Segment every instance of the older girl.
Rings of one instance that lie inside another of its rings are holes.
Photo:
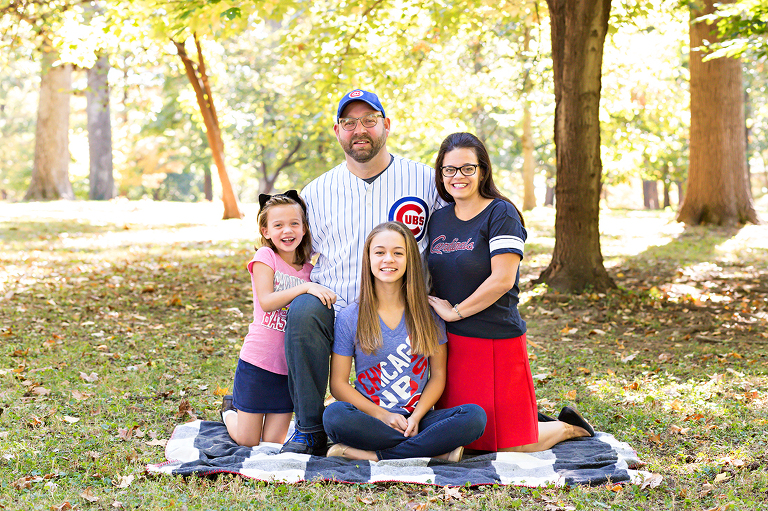
[[[428,305],[420,255],[414,236],[406,226],[396,221],[375,226],[364,245],[360,296],[357,302],[342,310],[337,316],[331,366],[330,389],[337,401],[327,407],[323,417],[324,430],[335,444],[328,450],[328,456],[341,456],[351,459],[372,460],[418,457],[439,457],[459,462],[465,445],[479,438],[485,426],[485,413],[478,405],[466,404],[442,410],[431,410],[443,391],[446,374],[446,350],[442,322],[438,325]],[[355,387],[351,385],[349,379],[353,358],[355,363]]]

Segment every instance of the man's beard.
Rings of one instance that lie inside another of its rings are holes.
[[[341,143],[344,152],[351,157],[358,163],[365,163],[371,160],[380,152],[386,141],[386,133],[383,133],[378,139],[374,139],[368,135],[362,135],[358,136],[346,143]],[[363,149],[355,147],[353,143],[360,140],[367,140],[370,144],[369,148]]]

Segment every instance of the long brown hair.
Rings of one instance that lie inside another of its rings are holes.
[[[406,257],[406,267],[405,274],[401,281],[401,290],[405,305],[405,316],[406,328],[411,341],[411,353],[427,356],[433,355],[439,347],[439,332],[428,302],[427,292],[420,254],[417,243],[410,229],[400,222],[387,222],[378,225],[369,234],[364,245],[363,254],[360,293],[358,300],[359,311],[356,335],[357,342],[364,353],[370,355],[381,347],[383,341],[378,310],[379,301],[376,294],[374,278],[371,269],[370,251],[373,238],[378,234],[386,230],[392,231],[401,235],[405,241]]]
[[[265,246],[270,248],[277,254],[277,249],[274,243],[269,239],[264,237],[263,232],[267,227],[268,219],[268,210],[274,206],[291,205],[297,206],[301,213],[301,218],[305,233],[300,243],[294,253],[294,264],[298,264],[302,265],[306,263],[310,260],[312,246],[311,237],[305,206],[302,199],[297,195],[295,199],[284,194],[272,195],[264,204],[259,211],[258,218],[258,225],[261,236],[261,246]]]
[[[521,224],[525,226],[522,214],[512,201],[500,192],[493,181],[491,160],[485,146],[481,140],[471,133],[460,132],[449,135],[441,144],[435,163],[435,181],[438,193],[442,199],[448,202],[455,202],[454,198],[447,192],[443,181],[442,168],[445,155],[452,150],[465,148],[473,150],[477,158],[482,174],[478,188],[479,193],[481,197],[492,199],[501,199],[513,205],[517,211]]]

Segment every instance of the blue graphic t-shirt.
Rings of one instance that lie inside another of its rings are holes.
[[[365,354],[355,343],[358,317],[358,303],[353,303],[338,313],[336,320],[333,353],[344,356],[353,356],[356,375],[354,388],[376,404],[392,412],[407,415],[411,414],[419,400],[428,379],[429,369],[428,357],[412,354],[404,316],[393,331],[380,319],[380,324],[383,340],[382,347],[370,355]],[[443,321],[436,317],[441,345],[446,342]]]
[[[518,254],[522,258],[527,233],[514,206],[506,201],[496,199],[472,219],[465,221],[458,219],[455,214],[455,203],[435,212],[430,219],[428,227],[429,247],[427,257],[435,295],[456,305],[472,294],[491,274],[491,258],[496,255],[506,253]],[[486,309],[464,319],[446,324],[449,333],[469,337],[495,339],[502,339],[519,337],[526,332],[526,325],[520,316],[517,307],[519,300],[519,268],[514,286]]]

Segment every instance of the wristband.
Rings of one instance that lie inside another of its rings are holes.
[[[460,319],[464,319],[463,315],[462,315],[458,309],[458,303],[454,305],[452,310],[458,315]]]

